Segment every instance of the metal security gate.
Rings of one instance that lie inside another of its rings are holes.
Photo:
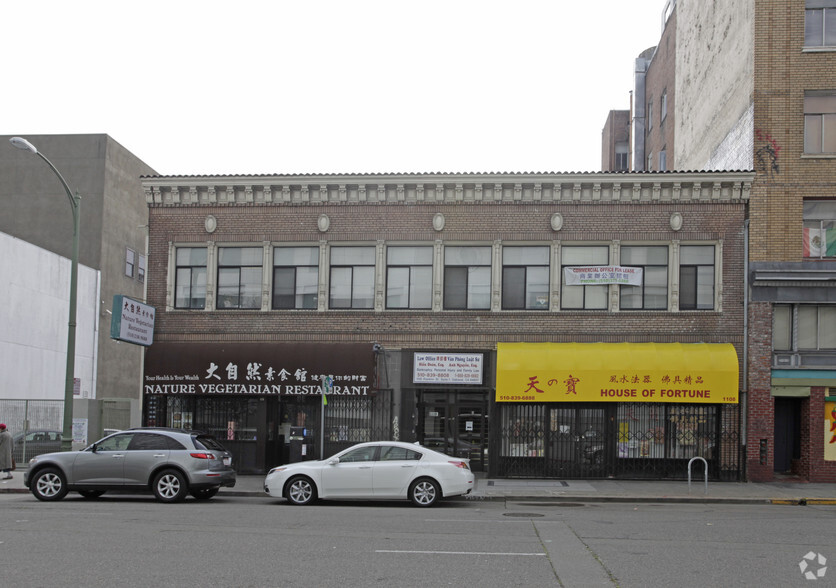
[[[381,389],[373,396],[329,396],[324,407],[325,420],[324,457],[328,457],[357,443],[371,441],[395,440],[398,427],[393,418],[392,389]],[[315,440],[316,450],[314,455],[319,456],[318,446],[319,439]]]
[[[594,403],[504,404],[496,403],[492,422],[500,423],[491,440],[492,453],[499,457],[492,462],[491,475],[502,477],[662,479],[687,479],[687,463],[693,457],[704,457],[708,463],[710,478],[717,480],[742,480],[740,433],[740,409],[736,405],[620,403]]]

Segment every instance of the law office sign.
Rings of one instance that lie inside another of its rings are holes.
[[[149,347],[153,342],[153,337],[155,314],[155,308],[123,295],[114,295],[111,328],[111,338],[122,341]]]

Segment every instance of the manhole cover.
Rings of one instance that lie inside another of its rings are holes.
[[[528,518],[539,517],[543,517],[543,514],[533,513],[509,512],[511,513],[503,513],[503,516],[514,517]]]

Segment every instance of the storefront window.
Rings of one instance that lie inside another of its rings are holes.
[[[217,309],[261,309],[261,304],[263,249],[259,247],[219,247]]]
[[[712,459],[716,441],[717,410],[716,406],[637,404],[631,403],[618,405],[617,458],[622,460],[635,459],[689,459],[693,457],[702,457],[708,460]]]
[[[548,310],[549,268],[549,247],[504,247],[502,251],[503,259],[502,290],[502,308],[509,310]]]
[[[278,247],[274,249],[273,262],[273,301],[272,308],[277,309],[317,309],[319,247]]]
[[[387,248],[387,282],[386,307],[393,309],[430,309],[432,293],[432,261],[433,251],[432,247],[414,247],[399,246]]]
[[[490,309],[491,265],[491,247],[446,247],[445,252],[444,295],[444,308],[451,310],[467,310]]]
[[[668,274],[668,247],[660,246],[623,246],[621,250],[621,266],[643,267],[643,283],[639,286],[620,286],[620,308],[631,310],[666,310],[668,305],[667,296]]]
[[[330,251],[330,291],[329,308],[336,309],[372,309],[374,305],[375,247],[338,247],[334,246]]]
[[[507,432],[503,437],[501,456],[506,457],[542,457],[544,449],[544,433],[543,426],[545,411],[544,405],[509,405],[503,407],[503,429]]]
[[[604,310],[608,309],[607,296],[610,287],[606,285],[578,285],[568,286],[563,284],[561,295],[561,308],[566,309],[597,309]],[[567,266],[604,265],[609,264],[609,246],[566,246],[561,249],[561,267]]]
[[[207,281],[207,252],[206,248],[181,247],[176,249],[175,308],[194,309],[205,309]]]

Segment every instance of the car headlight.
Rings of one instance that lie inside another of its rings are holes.
[[[268,476],[285,470],[287,469],[287,466],[283,466],[279,467],[273,468],[272,469],[268,471]]]

